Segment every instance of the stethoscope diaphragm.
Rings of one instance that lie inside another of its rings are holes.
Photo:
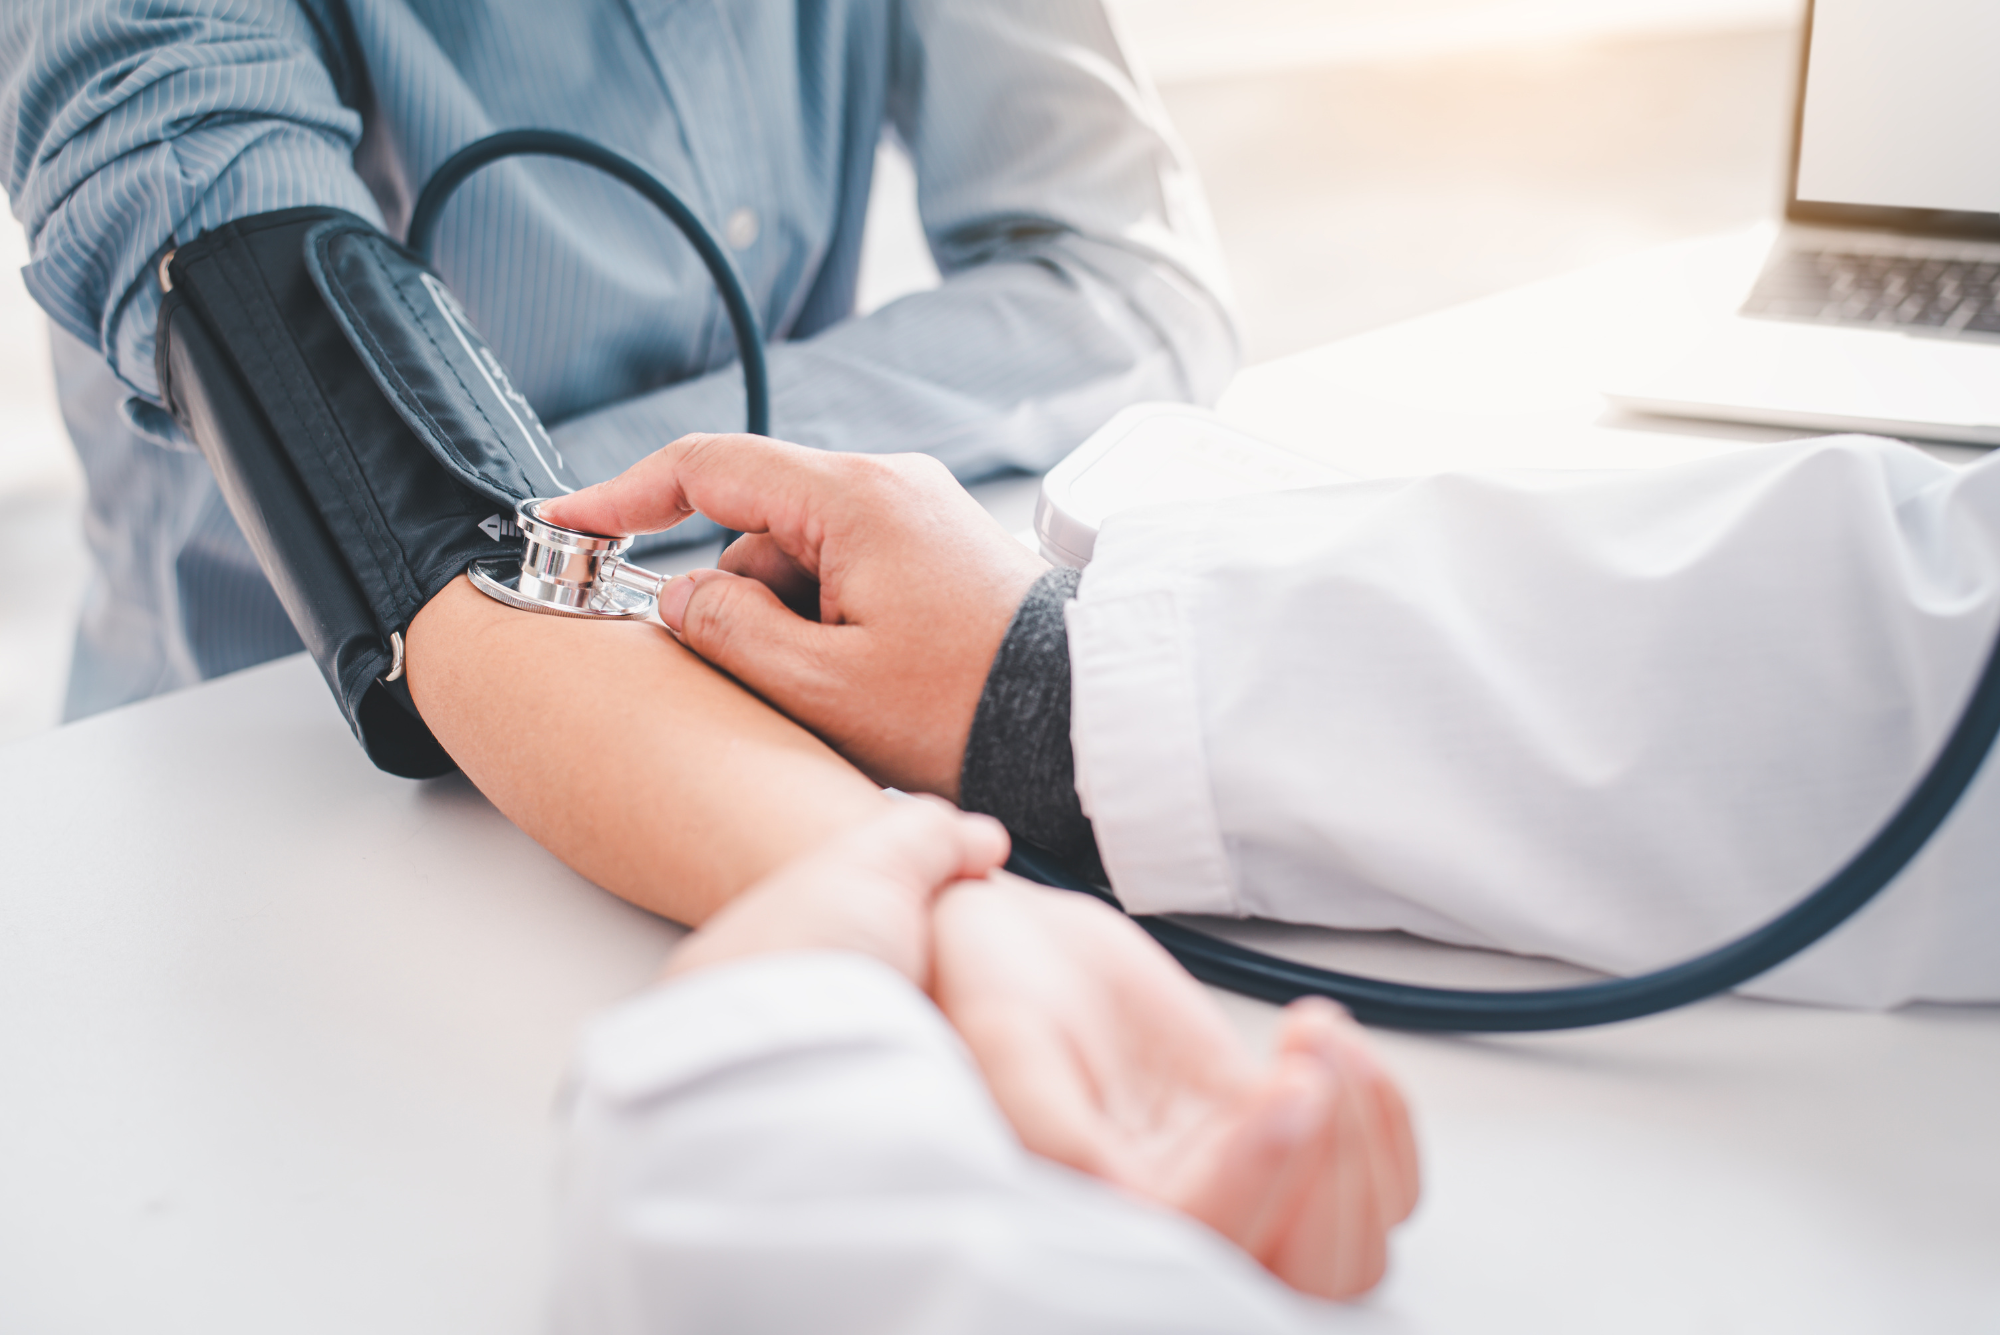
[[[623,559],[634,539],[590,534],[556,525],[539,516],[540,498],[518,503],[515,517],[527,545],[519,562],[492,561],[475,564],[469,572],[472,583],[484,593],[507,606],[540,613],[590,619],[633,620],[653,616],[659,591],[669,579]]]

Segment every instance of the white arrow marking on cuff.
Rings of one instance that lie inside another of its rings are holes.
[[[495,371],[505,381],[505,374],[491,354],[483,358],[467,336],[468,323],[455,313],[457,302],[433,275],[425,272],[419,276],[437,308],[489,387],[493,391],[536,459],[555,486],[567,494],[576,489],[564,483],[550,466],[535,438],[538,433],[546,440],[546,433],[537,419],[532,432],[515,409],[516,400],[533,417],[532,409],[509,381],[504,388],[495,380]],[[554,452],[552,439],[549,448]]]

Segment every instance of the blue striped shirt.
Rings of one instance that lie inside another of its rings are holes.
[[[400,235],[420,184],[455,149],[500,127],[573,130],[648,164],[727,242],[772,341],[773,434],[827,448],[931,451],[964,477],[1046,466],[1121,405],[1142,398],[1213,399],[1235,367],[1235,345],[1203,199],[1149,86],[1131,69],[1097,0],[22,0],[0,12],[0,134],[9,200],[33,247],[26,284],[53,321],[64,410],[91,482],[90,539],[98,568],[79,642],[71,716],[251,663],[296,646],[207,476],[158,407],[152,367],[157,258],[173,243],[234,218],[307,203],[345,207]],[[584,477],[609,476],[683,431],[740,426],[743,396],[727,319],[699,261],[662,218],[618,184],[568,162],[516,159],[481,172],[446,210],[435,260]],[[943,284],[852,319],[861,239],[876,147],[886,133],[902,141],[916,169],[920,212]]]

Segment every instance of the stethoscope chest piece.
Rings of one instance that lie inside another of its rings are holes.
[[[509,560],[476,563],[469,572],[472,583],[490,598],[517,609],[578,618],[630,620],[648,618],[655,611],[657,594],[668,578],[629,563],[622,556],[634,541],[629,537],[604,537],[561,527],[539,518],[540,499],[529,499],[516,506],[516,518],[527,545],[518,566]]]

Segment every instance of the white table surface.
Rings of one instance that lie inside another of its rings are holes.
[[[555,1140],[549,1115],[569,1040],[583,1017],[644,985],[677,933],[564,870],[457,778],[413,784],[374,772],[353,743],[311,664],[295,658],[0,748],[0,1332],[510,1332],[539,1328]],[[1918,1008],[1881,1016],[1730,1000],[1602,1031],[1516,1038],[1381,1037],[1413,1098],[1426,1157],[1426,1196],[1376,1297],[1330,1318],[1332,1328],[1390,1332],[2000,1331],[2000,1008]],[[1647,466],[1771,437],[1609,417],[1590,388],[1605,365],[1714,303],[1755,263],[1755,236],[1663,251],[1447,312],[1244,373],[1223,406],[1235,420],[1373,476],[1461,466]],[[1570,976],[1561,967],[1415,943],[1252,926],[1232,929],[1316,960],[1465,985]],[[985,493],[1010,525],[1024,524],[1033,483],[1010,482]],[[1274,1012],[1226,995],[1228,1013],[1261,1042]]]

